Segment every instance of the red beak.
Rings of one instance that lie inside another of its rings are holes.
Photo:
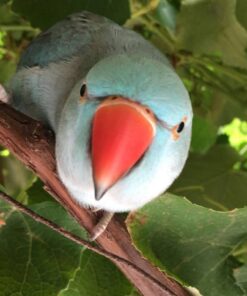
[[[143,155],[152,142],[156,129],[155,120],[151,111],[137,103],[120,97],[109,97],[99,106],[94,115],[92,129],[92,151],[91,149],[92,158],[93,174],[95,186],[95,196],[96,200],[100,199],[110,187],[114,185],[119,179],[128,173]]]

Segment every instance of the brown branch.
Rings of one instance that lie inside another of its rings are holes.
[[[37,174],[45,184],[45,189],[56,198],[59,203],[63,205],[78,222],[82,226],[91,233],[96,221],[96,216],[89,211],[80,207],[70,196],[59,179],[57,175],[54,154],[54,138],[52,133],[40,123],[14,110],[6,104],[0,103],[0,144],[6,147],[27,166]],[[142,294],[148,296],[155,295],[169,296],[173,295],[180,296],[188,296],[189,294],[186,290],[173,280],[152,265],[149,261],[145,260],[133,246],[124,224],[119,221],[116,216],[109,225],[104,234],[97,239],[98,243],[103,251],[103,249],[112,256],[116,256],[126,260],[126,263],[111,259],[122,271],[125,275]],[[129,264],[130,262],[135,268]]]

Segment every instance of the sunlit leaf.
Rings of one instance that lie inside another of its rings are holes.
[[[5,149],[1,151],[0,152],[0,156],[3,157],[8,157],[10,154],[9,150]]]
[[[240,149],[243,144],[247,145],[247,122],[241,121],[237,118],[235,118],[231,123],[223,127],[222,126],[221,132],[228,135],[230,143],[232,146],[238,149]]]

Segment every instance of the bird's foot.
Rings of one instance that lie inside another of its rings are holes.
[[[10,99],[10,96],[2,85],[0,83],[0,100],[1,102],[8,103]]]
[[[111,220],[114,215],[114,213],[112,212],[108,212],[104,211],[103,215],[99,221],[95,226],[90,236],[90,240],[93,241],[97,239],[106,229]]]

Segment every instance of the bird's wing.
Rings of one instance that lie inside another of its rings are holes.
[[[74,56],[83,55],[83,51],[87,51],[91,44],[94,33],[107,25],[114,23],[103,17],[85,11],[78,13],[69,16],[65,19],[59,22],[46,31],[42,33],[32,41],[22,56],[18,65],[18,69],[25,67],[36,67],[34,66],[44,67],[53,62],[59,62],[69,60]]]
[[[76,13],[59,22],[33,40],[21,57],[16,74],[12,79],[11,86],[12,99],[11,104],[20,111],[36,119],[47,123],[55,129],[62,109],[71,91],[77,82],[82,81],[90,69],[99,61],[110,55],[119,54],[141,53],[142,56],[146,56],[160,60],[166,63],[166,59],[157,49],[138,34],[133,31],[123,28],[111,21],[103,17],[84,11],[85,12]]]
[[[24,67],[28,68],[38,66],[41,68],[53,63],[65,61],[70,61],[70,59],[77,56],[82,58],[83,63],[90,64],[90,62],[93,64],[98,60],[115,53],[122,53],[141,52],[145,55],[163,62],[169,64],[165,57],[155,47],[149,43],[141,36],[133,31],[122,27],[104,17],[96,15],[87,11],[83,11],[69,16],[56,24],[46,31],[42,33],[32,41],[22,56],[18,66],[18,70]]]

